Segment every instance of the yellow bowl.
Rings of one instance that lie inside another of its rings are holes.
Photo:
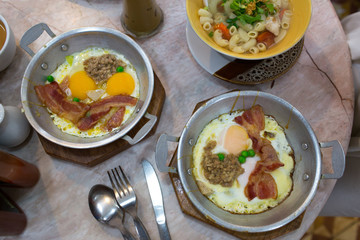
[[[301,40],[305,33],[308,26],[310,22],[312,10],[311,0],[290,0],[290,4],[293,15],[291,19],[290,26],[289,30],[284,39],[269,49],[263,52],[259,52],[258,54],[249,54],[251,53],[243,54],[235,53],[225,48],[218,46],[210,36],[203,29],[200,23],[200,19],[198,14],[198,10],[204,7],[203,0],[187,0],[186,3],[187,16],[190,23],[192,27],[198,36],[209,46],[213,49],[219,52],[228,56],[240,59],[249,60],[256,60],[269,58],[280,54],[288,50]]]

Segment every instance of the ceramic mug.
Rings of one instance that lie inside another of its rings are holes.
[[[0,146],[10,147],[14,147],[20,145],[28,136],[30,132],[30,126],[26,118],[24,113],[22,113],[20,109],[16,107],[12,106],[4,106],[0,103]]]
[[[9,66],[15,55],[16,49],[16,44],[14,35],[10,27],[5,19],[1,14],[0,16],[0,71],[4,70],[7,66]]]

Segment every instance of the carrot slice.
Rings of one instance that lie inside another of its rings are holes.
[[[222,33],[222,37],[228,40],[230,40],[231,36],[228,29],[225,24],[221,23],[217,24],[214,27],[215,30],[219,29]]]
[[[264,43],[268,49],[273,43],[274,45],[274,40],[275,36],[274,34],[268,31],[265,31],[258,35],[258,37],[256,39],[258,43]]]
[[[284,8],[280,10],[279,15],[280,21],[283,17],[284,13],[287,9]]]

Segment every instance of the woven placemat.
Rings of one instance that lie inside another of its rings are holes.
[[[274,80],[287,72],[295,64],[301,53],[303,48],[304,43],[304,39],[301,39],[296,45],[289,50],[281,54],[274,57],[262,60],[243,60],[237,59],[229,63],[214,73],[213,75],[223,80],[238,84],[242,84],[249,85],[258,84]]]

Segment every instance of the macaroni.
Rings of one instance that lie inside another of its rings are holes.
[[[222,32],[219,30],[215,30],[214,35],[213,33],[213,38],[214,40],[219,46],[224,47],[228,46],[229,45],[229,41],[225,39],[222,38]]]
[[[208,7],[198,9],[199,20],[203,28],[213,39],[216,44],[237,53],[248,53],[255,54],[265,51],[281,41],[286,35],[291,24],[291,18],[294,13],[290,10],[291,0],[255,0],[251,1],[235,0],[207,0]]]

